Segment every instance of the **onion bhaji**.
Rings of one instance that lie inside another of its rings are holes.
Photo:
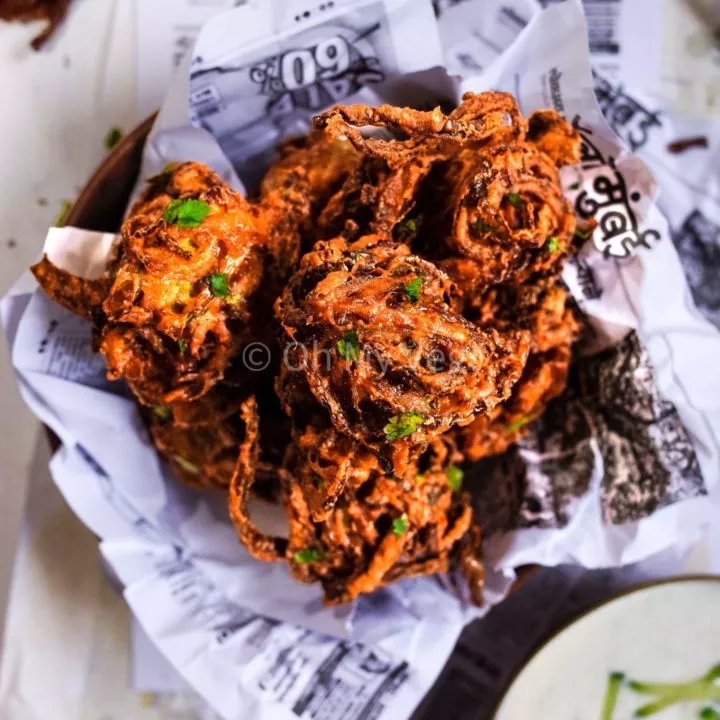
[[[457,425],[465,424],[507,398],[525,363],[529,340],[526,332],[511,329],[502,333],[492,329],[484,331],[453,311],[449,301],[454,288],[448,277],[429,262],[411,254],[408,248],[382,236],[372,235],[349,244],[342,238],[318,243],[302,260],[299,268],[276,303],[276,312],[288,340],[284,372],[302,372],[313,395],[329,412],[334,428],[380,454],[388,467],[401,476],[412,455],[424,449],[430,439]]]
[[[577,250],[589,223],[580,228],[560,186],[558,167],[579,162],[580,139],[576,131],[552,109],[524,118],[510,94],[467,94],[450,113],[384,106],[338,106],[316,117],[311,135],[284,143],[252,200],[238,195],[210,170],[196,163],[179,164],[151,181],[124,224],[116,256],[104,277],[91,281],[73,277],[44,259],[32,269],[52,299],[93,322],[97,346],[107,360],[110,378],[124,378],[142,406],[155,445],[177,475],[192,485],[224,488],[239,538],[253,556],[267,562],[286,562],[297,581],[320,583],[327,605],[345,602],[402,578],[461,569],[476,603],[483,600],[482,534],[460,481],[467,463],[507,450],[564,388],[578,330],[575,309],[559,277],[565,259]],[[280,501],[288,522],[287,537],[268,536],[254,522],[247,504],[254,492]],[[269,366],[260,373],[243,366],[242,348],[260,339],[271,349]]]
[[[302,582],[321,582],[327,604],[342,603],[400,578],[447,572],[453,563],[453,552],[460,549],[472,523],[472,511],[467,493],[456,492],[448,481],[448,470],[434,462],[425,472],[406,479],[383,475],[347,487],[342,499],[322,522],[314,520],[300,485],[291,480],[285,498],[290,528],[287,553],[291,574]],[[454,465],[451,471],[460,472]]]
[[[185,163],[153,179],[122,227],[117,259],[111,264],[106,278],[92,283],[78,279],[75,307],[68,301],[67,273],[52,268],[47,258],[33,269],[39,282],[52,298],[77,313],[82,302],[89,303],[82,314],[94,317],[96,341],[107,362],[109,379],[123,378],[141,403],[155,408],[199,399],[221,380],[228,365],[239,350],[250,324],[252,300],[262,281],[266,254],[266,236],[249,202],[224,183],[214,172],[197,163]]]

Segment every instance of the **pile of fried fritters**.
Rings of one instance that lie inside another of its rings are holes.
[[[321,583],[327,604],[345,602],[395,580],[462,568],[474,599],[480,602],[483,578],[479,530],[462,479],[467,463],[508,449],[564,388],[578,325],[559,276],[564,262],[588,236],[588,222],[579,225],[561,189],[557,167],[579,162],[580,137],[555,111],[534,112],[526,121],[510,94],[466,94],[452,113],[381,106],[339,106],[315,118],[312,134],[283,145],[253,200],[242,197],[205,166],[193,162],[175,165],[151,180],[123,226],[117,253],[103,278],[91,282],[70,275],[44,259],[32,270],[52,299],[92,321],[96,345],[107,361],[110,379],[123,379],[137,398],[156,446],[180,478],[196,486],[224,488],[241,542],[261,561],[286,561],[295,579]],[[254,524],[247,507],[251,491],[282,504],[289,526],[287,537],[268,536]]]

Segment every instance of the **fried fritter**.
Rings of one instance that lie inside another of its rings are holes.
[[[525,363],[529,341],[527,333],[512,330],[506,333],[485,332],[452,311],[449,303],[453,283],[430,263],[410,254],[408,248],[378,236],[367,236],[349,245],[343,238],[319,244],[305,257],[275,307],[288,342],[284,372],[301,372],[317,401],[328,410],[333,425],[338,431],[379,452],[387,468],[401,476],[412,454],[422,451],[430,439],[457,424],[468,424],[476,414],[487,412],[508,396]]]
[[[107,360],[110,379],[124,378],[140,401],[153,407],[199,399],[223,377],[224,371],[239,349],[250,320],[251,301],[263,278],[266,238],[247,201],[210,170],[196,163],[186,163],[175,168],[165,179],[152,186],[145,199],[136,205],[122,229],[121,254],[103,309],[106,318],[100,330],[100,350]]]
[[[245,426],[245,437],[240,447],[236,467],[230,484],[229,499],[230,515],[242,543],[255,558],[267,562],[276,562],[284,559],[288,541],[282,538],[268,536],[257,528],[250,517],[247,506],[250,492],[258,478],[260,469],[280,474],[284,471],[274,468],[262,468],[260,462],[260,422],[257,402],[254,397],[250,397],[243,403],[240,413]]]
[[[292,575],[302,582],[321,582],[327,606],[345,602],[402,578],[447,571],[459,553],[472,522],[472,513],[468,494],[453,490],[448,480],[447,453],[444,443],[437,439],[432,444],[441,446],[441,451],[433,456],[434,447],[428,454],[432,456],[428,469],[404,480],[384,475],[348,485],[342,499],[322,522],[314,522],[301,486],[291,482],[287,490],[286,499],[290,528],[287,556]]]
[[[535,145],[553,161],[556,166],[580,164],[580,146],[578,132],[555,111],[547,109],[533,112],[529,118],[528,125],[527,140]]]
[[[228,492],[230,514],[241,542],[261,561],[286,561],[296,580],[321,583],[327,605],[348,601],[399,579],[461,568],[475,602],[482,601],[481,531],[473,521],[470,497],[461,490],[462,464],[506,450],[563,390],[579,326],[559,276],[565,259],[576,250],[593,221],[584,221],[580,233],[560,185],[558,167],[579,161],[579,134],[554,111],[535,112],[525,121],[514,99],[506,93],[467,94],[451,113],[384,106],[337,107],[317,117],[312,135],[285,143],[251,201],[235,193],[209,169],[194,162],[175,166],[151,181],[123,227],[118,252],[103,279],[87,281],[67,275],[45,259],[33,269],[41,285],[63,306],[92,320],[98,345],[107,359],[110,377],[125,379],[141,404],[157,449],[183,480],[199,487],[216,486]],[[287,538],[267,535],[253,522],[247,501],[259,489],[281,499],[289,525]],[[250,340],[268,345],[268,366],[255,373],[240,352]],[[364,125],[382,129],[369,137],[362,133]]]
[[[555,280],[546,283],[518,286],[503,286],[492,289],[485,294],[476,322],[482,327],[521,328],[531,332],[530,352],[527,363],[508,400],[497,406],[491,413],[475,419],[471,424],[456,431],[455,436],[465,456],[472,461],[503,452],[528,432],[532,422],[543,413],[549,401],[558,396],[565,388],[572,352],[572,346],[579,334],[579,326],[568,303],[568,294]]]
[[[251,394],[247,390],[221,381],[199,400],[174,404],[170,406],[157,406],[147,413],[149,428],[156,448],[171,466],[176,476],[188,484],[200,487],[212,486],[222,488],[228,487],[236,467],[239,447],[244,440],[246,425],[241,416],[241,409]]]
[[[357,226],[356,234],[370,233],[389,234],[414,206],[418,189],[435,164],[444,160],[464,143],[484,141],[491,137],[509,139],[525,132],[525,124],[512,97],[502,93],[488,93],[482,96],[469,94],[455,111],[446,116],[439,108],[427,112],[384,105],[377,107],[362,106],[336,107],[314,118],[315,126],[323,129],[331,137],[348,141],[367,156],[330,201],[319,218],[318,227],[325,237],[342,233],[344,224],[351,222]],[[364,126],[379,126],[404,136],[398,139],[365,138],[359,128]]]
[[[438,255],[450,258],[445,268],[450,272],[452,262],[462,259],[467,268],[474,268],[472,290],[498,283],[518,282],[554,273],[573,248],[576,220],[571,207],[562,194],[556,167],[548,157],[527,142],[508,145],[494,145],[481,154],[469,149],[461,152],[450,163],[441,180],[449,189],[444,215],[433,227],[434,232],[443,232],[444,247],[438,249]]]
[[[422,243],[429,258],[462,265],[459,280],[472,275],[473,288],[504,282],[520,282],[531,277],[552,274],[572,250],[576,216],[562,194],[556,165],[579,161],[580,135],[553,110],[533,113],[529,125],[522,117],[514,99],[506,93],[467,94],[459,107],[447,116],[438,109],[427,112],[381,106],[377,108],[358,106],[336,108],[316,117],[316,126],[324,128],[333,137],[345,137],[376,162],[379,157],[388,167],[384,175],[376,173],[372,192],[356,177],[353,186],[344,188],[346,196],[353,197],[352,190],[372,208],[372,221],[364,225],[369,232],[389,233],[412,209],[420,184],[433,174],[419,218],[426,230]],[[360,126],[379,125],[407,137],[386,139],[363,137]],[[346,206],[333,209],[335,217],[347,210]]]

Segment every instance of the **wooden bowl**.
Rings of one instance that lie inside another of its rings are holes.
[[[155,120],[154,115],[148,118],[129,134],[123,138],[93,174],[64,220],[63,224],[89,230],[115,233],[119,231],[129,199],[139,174],[145,142]],[[59,439],[50,428],[44,427],[53,454],[60,445]]]
[[[131,194],[139,174],[145,142],[155,119],[154,114],[122,139],[96,171],[86,185],[65,220],[64,224],[90,230],[108,232],[118,232]]]

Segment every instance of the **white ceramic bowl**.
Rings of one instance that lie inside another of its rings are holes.
[[[654,720],[693,720],[699,718],[720,718],[720,577],[701,576],[670,580],[632,590],[605,603],[587,613],[550,639],[526,664],[507,691],[495,715],[495,720],[629,720],[636,717],[650,717]],[[689,686],[689,682],[699,680],[716,666],[718,677]],[[677,696],[693,695],[716,696],[716,700],[697,698],[675,702]],[[609,686],[617,691],[616,704],[609,697]],[[682,687],[668,688],[667,683]]]

